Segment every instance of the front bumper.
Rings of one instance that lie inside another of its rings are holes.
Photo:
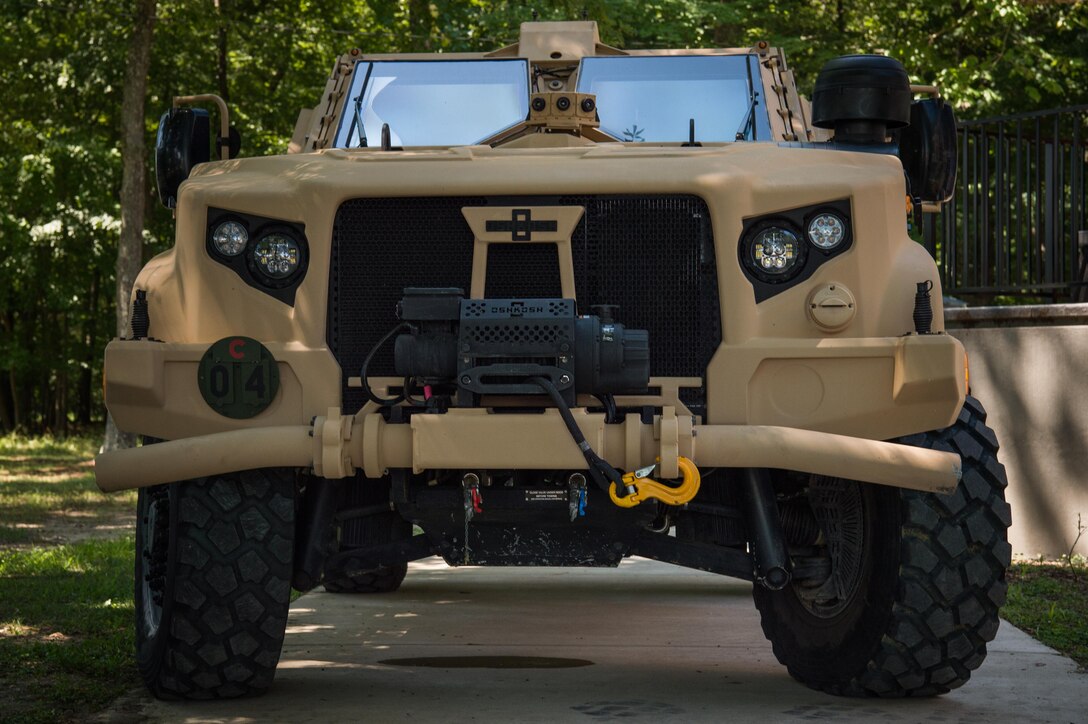
[[[496,415],[483,410],[453,410],[443,415],[415,415],[410,423],[390,424],[377,411],[343,418],[335,408],[309,426],[273,427],[219,433],[102,454],[96,458],[96,479],[101,490],[113,491],[262,467],[312,468],[316,475],[338,480],[361,471],[369,478],[380,477],[391,468],[432,469],[585,469],[585,461],[555,409],[541,414]],[[793,428],[769,426],[692,425],[690,416],[678,417],[670,406],[650,424],[642,423],[638,415],[630,415],[620,424],[606,424],[602,415],[575,411],[577,423],[596,452],[616,467],[632,470],[657,460],[661,477],[678,477],[678,456],[688,457],[701,467],[774,467],[934,492],[951,492],[960,480],[960,458],[956,454]]]
[[[585,461],[554,408],[539,414],[498,414],[483,408],[455,408],[442,415],[415,415],[405,424],[387,423],[371,404],[353,416],[341,416],[338,397],[340,369],[328,351],[295,345],[267,344],[280,367],[281,389],[268,409],[247,421],[221,417],[205,404],[197,387],[196,367],[206,346],[117,340],[107,347],[106,400],[120,428],[173,441],[100,455],[95,462],[98,485],[103,490],[120,490],[260,467],[310,467],[318,477],[345,478],[360,471],[372,479],[391,469],[585,469]],[[960,478],[958,455],[866,439],[877,435],[888,437],[944,427],[954,420],[965,395],[963,346],[947,335],[846,340],[765,340],[761,348],[751,344],[735,357],[753,370],[727,389],[709,388],[710,409],[742,394],[748,401],[746,419],[719,421],[712,412],[709,424],[699,425],[675,397],[676,388],[663,385],[660,396],[626,400],[628,406],[653,405],[662,411],[650,424],[631,414],[620,424],[605,424],[603,416],[575,409],[576,418],[591,446],[617,469],[632,470],[659,461],[661,477],[677,477],[677,458],[684,455],[701,467],[769,467],[835,476],[925,491],[952,491]],[[784,404],[758,404],[768,383],[776,383],[780,401],[782,388],[806,393],[810,384],[820,388],[819,416],[799,421]],[[879,373],[843,379],[840,368],[862,373],[868,364]],[[858,426],[880,414],[885,422],[862,432]],[[730,349],[723,345],[712,366],[729,357]]]
[[[806,339],[790,338],[756,338],[737,345],[721,344],[706,372],[708,424],[765,425],[805,429],[870,439],[887,439],[948,426],[955,420],[966,394],[964,349],[957,340],[945,334],[923,336]],[[264,343],[279,365],[280,389],[268,409],[245,421],[221,416],[205,403],[198,386],[198,363],[210,345],[116,340],[107,345],[105,357],[105,403],[121,430],[167,440],[247,428],[306,424],[332,407],[341,407],[341,367],[328,349],[296,343]],[[662,391],[656,395],[616,398],[621,407],[675,405],[679,415],[687,412],[677,397],[677,388],[702,382],[698,379],[666,378],[650,382]]]
[[[188,344],[138,340],[114,340],[106,346],[104,368],[104,388],[106,405],[115,423],[122,430],[156,438],[170,440],[247,428],[299,425],[339,404],[340,367],[327,349],[309,347],[296,343],[264,343],[277,362],[280,377],[279,391],[267,409],[255,417],[242,420],[221,416],[205,402],[198,387],[198,366],[210,344]]]

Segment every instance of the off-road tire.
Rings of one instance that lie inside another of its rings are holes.
[[[290,600],[295,503],[295,476],[291,470],[264,469],[140,489],[138,506],[136,565],[136,613],[137,665],[144,682],[156,697],[167,699],[218,699],[260,694],[270,688],[281,651]]]
[[[352,565],[352,561],[349,557],[343,564],[326,568],[324,586],[326,592],[359,594],[368,593],[387,593],[396,591],[402,583],[407,573],[407,564],[403,563],[391,566],[367,569]],[[393,512],[372,516],[366,522],[364,529],[367,543],[384,543],[410,537],[412,533],[412,525]]]
[[[986,414],[980,402],[969,396],[956,422],[950,428],[900,439],[900,443],[960,453],[963,463],[963,477],[954,494],[933,494],[858,483],[864,505],[865,531],[858,584],[842,610],[829,617],[819,617],[803,604],[794,584],[776,593],[756,585],[754,595],[765,635],[772,643],[774,654],[794,678],[811,687],[837,695],[894,697],[939,695],[963,684],[982,662],[999,626],[998,610],[1007,596],[1005,575],[1012,553],[1006,538],[1011,514],[1003,495],[1008,480],[997,458],[998,442],[992,430],[985,425]]]

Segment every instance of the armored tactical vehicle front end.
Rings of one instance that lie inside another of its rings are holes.
[[[291,587],[359,594],[396,590],[410,561],[438,554],[450,565],[613,566],[632,554],[751,580],[766,635],[793,677],[838,694],[893,696],[939,694],[966,682],[996,632],[1009,556],[1004,472],[981,404],[968,395],[965,349],[944,331],[939,277],[931,257],[908,236],[908,219],[941,205],[955,176],[954,120],[933,89],[913,86],[896,60],[848,55],[824,66],[810,103],[799,95],[782,53],[762,43],[744,49],[625,51],[600,44],[594,23],[525,23],[518,43],[489,53],[381,56],[352,51],[337,60],[316,108],[301,113],[287,154],[233,160],[226,107],[212,95],[180,98],[161,121],[157,153],[160,196],[177,214],[176,244],[146,265],[134,285],[132,334],[106,348],[106,401],[117,426],[144,437],[142,447],[100,455],[95,470],[103,490],[139,488],[136,582],[138,664],[157,696],[204,698],[256,694],[270,687],[283,639]],[[214,126],[201,104],[221,105]]]

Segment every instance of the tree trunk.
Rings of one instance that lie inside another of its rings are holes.
[[[432,36],[435,26],[435,20],[429,0],[408,0],[409,35],[407,47],[417,50],[432,51]]]
[[[101,354],[97,347],[96,327],[98,320],[100,285],[100,273],[96,267],[93,275],[89,294],[90,304],[90,315],[84,319],[83,326],[84,362],[80,371],[77,418],[80,427],[86,430],[91,425],[91,420],[93,393],[93,371],[95,367],[95,356]]]
[[[70,341],[70,335],[69,316],[67,312],[61,312],[61,323],[63,343],[57,371],[57,392],[54,419],[54,434],[64,437],[68,436],[68,412],[70,391],[69,386],[69,378],[68,353]]]
[[[19,431],[22,424],[21,406],[21,401],[18,389],[16,372],[14,366],[9,370],[8,379],[8,388],[12,405],[12,430]]]
[[[217,67],[218,93],[223,100],[229,103],[228,68],[228,32],[226,16],[227,10],[226,5],[228,0],[216,0],[215,5],[219,19],[217,43]]]
[[[142,242],[147,195],[145,155],[145,115],[147,82],[156,9],[156,0],[135,0],[135,22],[128,50],[121,116],[121,148],[122,162],[121,209],[122,219],[116,267],[116,305],[117,336],[128,335],[131,293],[134,281],[142,263]],[[133,436],[119,431],[108,417],[104,449],[133,446],[135,441]]]
[[[24,368],[12,367],[11,389],[15,400],[15,426],[27,434],[39,434],[38,417],[34,404],[36,391],[35,378],[33,370]],[[43,327],[40,297],[21,314],[17,324],[13,325],[18,331],[21,341],[21,349],[25,351],[31,359],[37,359],[39,354],[35,331]]]
[[[14,392],[14,366],[10,369],[0,372],[0,425],[5,433],[15,431],[18,424],[17,415],[17,402]],[[15,307],[13,303],[9,303],[7,314],[0,316],[0,328],[9,339],[14,337],[14,314],[11,310]]]
[[[0,371],[0,433],[11,433],[15,428],[12,410],[12,400],[10,399],[9,378],[9,373],[6,371]]]

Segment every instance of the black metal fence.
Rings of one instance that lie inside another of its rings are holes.
[[[1038,298],[1047,302],[1083,301],[1088,294],[1082,250],[1078,248],[1079,231],[1088,229],[1086,174],[1088,167],[1088,140],[1085,136],[1088,105],[959,123],[959,172],[955,196],[937,216],[927,214],[922,228],[925,242],[938,261],[946,292],[974,303],[988,303],[999,295],[1022,299]]]

